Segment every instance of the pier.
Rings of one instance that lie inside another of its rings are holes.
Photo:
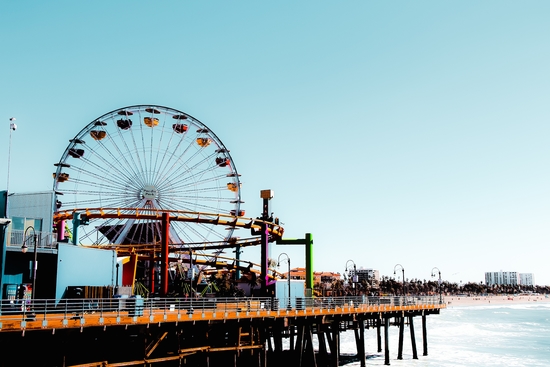
[[[0,268],[0,298],[0,344],[7,357],[0,360],[0,365],[93,367],[98,366],[199,366],[270,367],[274,366],[337,367],[341,364],[340,333],[348,331],[354,332],[358,360],[365,367],[365,330],[376,330],[377,353],[384,347],[385,364],[390,364],[389,326],[400,328],[397,358],[402,360],[405,324],[409,325],[413,359],[417,357],[414,320],[418,315],[422,319],[423,355],[427,355],[426,316],[440,313],[445,306],[440,297],[410,296],[403,285],[402,297],[367,297],[371,291],[379,292],[377,276],[359,281],[355,261],[347,260],[345,276],[352,277],[346,287],[338,274],[320,282],[322,293],[314,284],[313,235],[307,231],[302,238],[285,238],[281,222],[272,209],[273,189],[261,190],[262,208],[259,216],[245,216],[239,174],[227,148],[206,125],[184,112],[161,106],[135,105],[108,112],[82,128],[54,164],[53,191],[17,195],[4,190],[0,196],[1,235]],[[290,258],[285,251],[277,255],[277,268],[283,255],[288,267],[286,276],[275,269],[274,245],[303,247],[305,254],[304,274],[296,279],[291,276]],[[243,247],[260,246],[260,259],[241,258]],[[333,281],[341,287],[324,292]],[[348,263],[353,263],[353,272],[348,271]],[[87,292],[101,289],[101,295]]]
[[[340,332],[354,331],[357,348],[357,359],[365,367],[365,330],[374,329],[378,353],[384,349],[385,364],[389,365],[391,360],[388,330],[390,326],[400,327],[396,358],[402,359],[405,321],[409,324],[413,358],[417,358],[416,344],[413,321],[416,316],[420,316],[422,325],[423,355],[427,355],[426,317],[438,313],[446,305],[439,303],[439,297],[358,297],[302,298],[291,308],[287,299],[267,298],[158,298],[152,299],[130,298],[41,300],[28,300],[22,304],[2,300],[2,314],[0,318],[0,342],[5,352],[13,355],[20,365],[51,366],[247,366],[268,367],[282,365],[311,367],[340,366]],[[7,366],[12,358],[4,358],[0,366]]]

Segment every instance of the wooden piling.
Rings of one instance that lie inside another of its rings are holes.
[[[377,320],[376,324],[377,336],[377,351],[378,353],[382,352],[382,347],[381,328],[382,320],[381,315]]]
[[[384,351],[385,357],[385,365],[390,365],[389,343],[389,319],[387,316],[384,320],[385,322],[384,326],[385,352]]]
[[[402,360],[403,358],[403,348],[404,328],[404,317],[402,316],[400,317],[399,318],[399,337],[398,354],[397,358],[398,360]]]
[[[365,367],[366,365],[366,354],[365,347],[364,326],[364,322],[365,321],[361,320],[358,322],[359,326],[359,342],[360,348],[358,351],[358,355],[361,365],[361,367]]]
[[[427,356],[428,354],[427,334],[426,315],[424,314],[422,314],[422,323],[423,343],[423,356]]]
[[[412,351],[413,355],[413,359],[418,359],[417,352],[415,337],[414,326],[413,320],[413,316],[409,316],[409,324],[411,340]]]

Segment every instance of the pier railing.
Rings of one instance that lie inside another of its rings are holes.
[[[7,246],[10,248],[21,248],[25,241],[30,250],[28,251],[33,251],[34,243],[32,237],[33,233],[25,238],[23,230],[17,230],[13,229],[8,232],[6,237],[7,239]],[[52,249],[57,248],[57,242],[56,235],[51,232],[40,231],[36,231],[36,244],[38,249]]]
[[[340,310],[356,311],[365,310],[392,310],[398,307],[407,308],[439,305],[439,296],[376,297],[354,296],[347,297],[281,298],[213,298],[209,297],[191,298],[186,297],[172,298],[142,298],[138,297],[120,298],[53,299],[21,299],[1,300],[1,321],[15,321],[56,319],[67,320],[84,318],[88,315],[115,317],[140,317],[145,315],[172,314],[176,313],[190,315],[208,312],[221,314],[236,313],[255,313],[271,311],[291,310],[298,311],[314,310],[318,312]]]

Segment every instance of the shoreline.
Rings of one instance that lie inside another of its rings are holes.
[[[508,305],[543,304],[550,304],[550,298],[543,294],[544,295],[535,295],[509,296],[505,295],[493,296],[448,296],[444,297],[444,301],[448,308],[456,307],[471,306]]]

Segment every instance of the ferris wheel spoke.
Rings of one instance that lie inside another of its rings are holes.
[[[178,158],[177,156],[176,158],[175,151],[179,149],[181,144],[184,143],[184,135],[181,140],[173,150],[170,156],[167,159],[165,164],[164,161],[164,155],[158,172],[157,177],[154,183],[156,185],[165,180],[166,172],[170,172],[178,163],[184,166],[184,162],[181,162],[181,157],[187,156],[186,155],[192,145],[190,142],[187,147],[182,151]]]
[[[133,166],[126,160],[126,156],[122,155],[123,162],[117,159],[111,150],[102,141],[98,141],[97,145],[99,149],[94,149],[90,144],[84,144],[89,147],[90,155],[99,161],[97,163],[95,160],[82,157],[80,159],[107,175],[107,177],[115,173],[124,177],[127,182],[132,182],[133,178],[137,176],[137,172],[130,170]],[[111,159],[107,160],[101,152],[105,152]],[[113,141],[109,133],[109,141],[113,143]]]
[[[157,180],[163,180],[166,175],[166,171],[170,172],[175,166],[185,166],[186,162],[192,159],[198,154],[200,153],[200,149],[195,152],[195,153],[188,156],[188,153],[192,147],[194,147],[196,143],[195,139],[189,134],[189,126],[181,133],[181,137],[177,143],[176,146],[171,149],[171,154],[168,155],[164,154],[162,162],[160,166],[164,168],[158,170]],[[173,133],[177,133],[176,129],[172,129]],[[167,158],[166,164],[163,162]],[[181,159],[187,157],[184,161]],[[155,184],[159,184],[156,181]],[[187,144],[185,147],[185,142]],[[170,142],[172,141],[170,138]]]
[[[85,183],[91,186],[102,187],[114,191],[123,190],[121,191],[127,190],[128,186],[125,185],[121,182],[115,179],[107,179],[108,177],[112,177],[112,174],[107,171],[97,173],[86,170],[80,167],[71,167],[75,172],[80,174],[75,178],[73,174],[72,180],[76,183]],[[100,184],[95,182],[108,182],[108,184]],[[130,180],[130,185],[134,184]],[[84,176],[86,179],[80,177]]]
[[[220,168],[215,166],[204,170],[200,171],[195,170],[196,173],[191,174],[192,171],[190,170],[185,174],[174,175],[173,180],[166,180],[164,184],[159,187],[170,187],[171,189],[176,188],[180,189],[186,187],[197,187],[202,184],[210,182],[218,182],[225,179],[228,176],[221,174],[208,176],[204,177],[206,173],[214,173],[215,170]]]
[[[155,147],[156,144],[155,135],[159,129],[152,127],[151,129],[149,147],[152,149],[149,149],[149,162],[148,160],[149,169],[148,182],[154,182],[154,172],[156,172],[156,164],[161,151],[160,147],[161,147],[163,143],[164,133],[164,129],[166,122],[166,115],[163,115],[161,127],[162,127],[158,133],[158,146]],[[150,117],[153,121],[158,118],[154,116],[155,112],[151,109]],[[152,148],[156,148],[156,154],[154,154],[155,150]]]
[[[135,156],[138,162],[140,168],[143,173],[147,172],[147,168],[146,167],[142,161],[140,153],[140,148],[136,142],[135,129],[131,128],[127,130],[129,135],[130,135],[133,145],[134,149],[130,151],[135,151]],[[137,122],[140,127],[140,132],[142,127],[141,124],[141,119]],[[142,147],[144,147],[143,138],[143,134],[141,134],[142,140]]]
[[[143,169],[138,154],[131,154],[136,150],[132,149],[128,146],[126,136],[129,132],[117,127],[115,137],[119,137],[120,143],[114,142],[113,145],[118,151],[120,155],[127,163],[132,170],[136,172],[136,179],[139,180],[142,178],[139,174]],[[132,132],[132,128],[131,125],[128,129],[134,143],[134,148],[135,148],[135,143]],[[122,143],[122,148],[124,148],[124,151],[120,150],[119,144]],[[129,157],[131,160],[131,164],[130,161],[125,157]],[[140,182],[142,185],[143,183],[141,180]],[[138,162],[135,162],[137,158]],[[114,124],[116,127],[116,122]],[[127,118],[130,116],[126,116]],[[114,117],[113,120],[114,123]]]
[[[141,111],[137,111],[137,125],[130,129],[132,138],[133,140],[137,158],[141,165],[144,178],[147,180],[147,174],[148,170],[147,167],[146,148],[143,129],[142,119]],[[134,136],[134,132],[137,136],[137,144],[136,141],[136,136]]]
[[[189,172],[198,169],[199,165],[205,164],[215,156],[215,152],[211,153],[206,156],[203,155],[205,147],[196,150],[195,152],[185,159],[181,159],[187,156],[183,153],[179,158],[173,160],[171,166],[166,169],[159,175],[159,179],[164,180],[169,180],[176,175],[181,175],[185,172]],[[186,149],[185,152],[186,154],[189,148],[195,144],[195,141],[193,140]],[[197,163],[196,160],[201,154],[204,156],[200,159]]]
[[[176,183],[166,183],[162,188],[168,191],[172,191],[177,192],[188,190],[192,191],[197,190],[202,191],[205,184],[214,183],[218,183],[226,177],[225,175],[214,176],[205,178],[200,180],[194,180],[183,178]],[[228,191],[227,184],[223,182],[223,187],[216,187],[215,190],[223,189],[224,191]],[[197,177],[201,177],[198,174]],[[194,189],[198,187],[200,189]]]
[[[102,153],[101,155],[99,150],[92,150],[93,154],[102,162],[106,164],[115,172],[125,172],[125,176],[130,183],[140,179],[139,173],[139,169],[133,158],[133,156],[125,143],[125,141],[122,137],[121,133],[118,129],[115,135],[106,132],[107,141],[111,147],[111,148],[102,140],[98,141],[98,147],[110,157],[110,161],[106,159]],[[123,152],[120,148],[120,143],[115,142],[115,137],[118,137],[122,140],[126,153]],[[113,126],[116,125],[114,119],[110,122]],[[128,155],[131,159],[131,161],[127,159]],[[116,156],[113,152],[113,149],[117,154]]]
[[[90,191],[94,188],[99,188],[104,190],[95,191],[95,193],[107,195],[112,194],[116,194],[127,195],[127,188],[117,186],[103,185],[97,182],[75,178],[71,180],[77,188],[81,186],[87,189],[83,190],[76,190],[72,192],[83,192]],[[71,192],[71,188],[67,190],[64,190],[64,192]],[[104,189],[109,189],[107,190]]]
[[[101,208],[106,207],[113,208],[117,208],[136,207],[135,202],[131,202],[123,198],[116,200],[113,198],[109,200],[101,199],[93,199],[93,196],[88,198],[83,198],[77,201],[69,201],[63,202],[63,206],[76,209],[95,208]]]
[[[161,137],[158,143],[158,150],[159,154],[156,154],[154,167],[152,171],[155,172],[159,172],[160,168],[164,166],[164,162],[168,155],[169,151],[168,149],[163,149],[164,128],[161,133]],[[171,148],[173,139],[177,137],[177,133],[172,129],[169,135],[168,141],[165,145]],[[187,132],[183,132],[184,136],[181,137],[172,151],[171,156],[174,156],[174,152],[178,150],[179,146],[184,142],[184,137]],[[151,177],[151,182],[155,182],[154,177]],[[166,121],[167,116],[165,116],[164,126],[167,122]],[[160,163],[159,162],[159,157],[162,157]],[[159,153],[162,151],[162,154]]]

